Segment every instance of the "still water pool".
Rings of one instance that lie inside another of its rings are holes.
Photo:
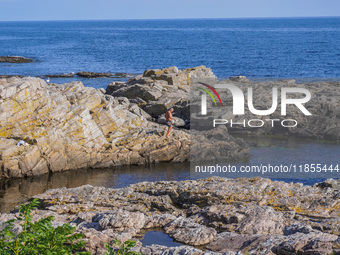
[[[14,209],[20,203],[25,201],[35,195],[45,192],[46,190],[64,187],[70,188],[88,184],[95,186],[101,186],[113,188],[119,188],[127,186],[134,183],[146,181],[175,181],[202,178],[201,176],[190,175],[190,163],[171,164],[167,163],[161,163],[147,166],[128,166],[105,169],[84,169],[20,179],[0,180],[0,212],[8,212]],[[340,144],[338,143],[307,141],[296,139],[261,137],[248,137],[244,139],[255,146],[251,147],[249,158],[245,159],[241,162],[226,162],[237,166],[244,165],[255,165],[266,162],[274,163],[284,161],[306,163],[317,161],[326,163],[335,162],[339,163],[340,153]],[[302,177],[289,175],[285,179],[272,175],[271,179],[287,181],[300,182],[309,186],[324,179],[308,178],[313,176],[303,175]],[[327,176],[327,178],[339,178],[340,172]],[[233,178],[240,176],[220,175],[220,176]],[[205,175],[204,177],[210,177],[210,175]]]

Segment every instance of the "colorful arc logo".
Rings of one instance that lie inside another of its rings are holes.
[[[205,83],[198,82],[201,84],[205,86],[211,90],[217,97],[221,105],[222,107],[223,105],[221,99],[219,95],[215,89],[211,86]],[[217,103],[214,97],[210,91],[206,89],[202,88],[197,88],[207,93],[212,99],[215,105],[216,107],[217,105]]]

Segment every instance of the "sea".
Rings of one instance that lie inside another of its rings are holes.
[[[79,21],[9,22],[0,22],[0,56],[22,56],[34,59],[33,63],[0,63],[0,75],[15,75],[47,77],[52,74],[75,73],[81,71],[141,74],[147,69],[175,66],[181,69],[203,65],[210,67],[220,80],[232,76],[243,75],[252,80],[281,79],[294,79],[298,81],[315,80],[340,80],[340,17],[332,18],[287,18],[221,19],[159,20],[123,20]],[[141,181],[174,180],[182,180],[191,178],[188,164],[159,164],[142,167],[131,166],[111,169],[95,170],[88,169],[15,180],[0,180],[0,212],[7,212],[30,197],[51,188],[65,187],[74,187],[86,184],[117,188]],[[274,139],[263,145],[251,148],[248,161],[236,163],[254,165],[259,164],[264,161],[274,162],[284,155],[307,163],[312,159],[319,159],[323,162],[339,162],[340,150],[340,143],[308,141],[301,141],[297,139],[283,140]],[[98,88],[104,88],[113,81],[125,78],[103,78],[87,79],[76,76],[72,78],[50,78],[51,82],[62,83],[80,80],[87,86]],[[286,181],[301,182],[309,186],[321,180],[312,178],[296,179],[291,176]],[[258,138],[263,143],[268,138]],[[329,177],[339,178],[338,174]]]
[[[34,59],[34,63],[18,64],[0,63],[0,74],[7,74],[33,76],[68,73],[83,71],[140,74],[146,69],[176,66],[180,69],[202,65],[212,68],[213,72],[221,79],[239,75],[244,75],[251,79],[275,79],[287,78],[302,79],[306,78],[329,79],[340,78],[340,17],[332,18],[267,18],[245,19],[200,19],[178,20],[124,20],[78,21],[0,22],[0,56],[23,56]],[[88,86],[105,88],[113,79],[81,79]],[[81,78],[73,78],[52,80],[52,82],[65,82]]]

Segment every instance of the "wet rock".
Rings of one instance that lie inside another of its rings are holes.
[[[108,85],[106,89],[106,94],[111,95],[112,93],[120,88],[120,86],[126,84],[125,82],[120,82],[116,81],[118,82],[113,82]]]
[[[45,75],[42,77],[57,78],[70,78],[74,77],[74,73],[65,73],[61,74],[55,74]]]
[[[22,78],[25,76],[17,75],[0,75],[0,79],[11,78]]]
[[[19,56],[0,56],[0,62],[15,63],[28,63],[33,62],[33,60],[25,57]]]
[[[318,187],[323,188],[330,188],[328,187],[338,189],[340,190],[340,182],[337,180],[332,179],[328,179],[324,181],[315,185]]]
[[[77,72],[76,75],[82,77],[87,78],[91,78],[108,77],[112,77],[113,75],[113,74],[108,72],[104,73],[94,72],[87,72],[83,71],[81,72]]]
[[[249,154],[249,146],[247,143],[240,139],[235,138],[229,134],[227,129],[224,125],[212,130],[204,131],[190,130],[191,140],[190,150],[191,152],[191,161],[219,160],[224,159],[233,160],[237,160],[247,158]]]
[[[157,100],[161,95],[162,97],[162,91],[157,89],[153,90],[149,90],[149,86],[136,84],[128,87],[127,90],[121,91],[120,89],[116,89],[114,93],[112,93],[113,96],[122,97],[126,97],[130,99],[140,98],[141,99],[145,101],[152,101]],[[110,87],[115,87],[120,86],[116,84],[121,84],[115,82],[113,85],[113,82],[110,86],[109,84],[109,90],[113,90],[113,88],[111,89]],[[122,85],[125,87],[125,84]]]
[[[114,78],[129,78],[133,77],[133,74],[127,73],[115,73],[114,76]]]
[[[229,80],[234,81],[245,82],[250,81],[245,77],[247,76],[232,76],[234,77],[230,77]]]

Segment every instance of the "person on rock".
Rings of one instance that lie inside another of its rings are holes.
[[[173,125],[172,126],[172,121],[174,118],[172,116],[172,112],[175,110],[172,108],[168,110],[165,114],[166,124],[168,127],[168,133],[167,131],[166,137],[168,138],[170,137],[170,133],[172,129]]]

